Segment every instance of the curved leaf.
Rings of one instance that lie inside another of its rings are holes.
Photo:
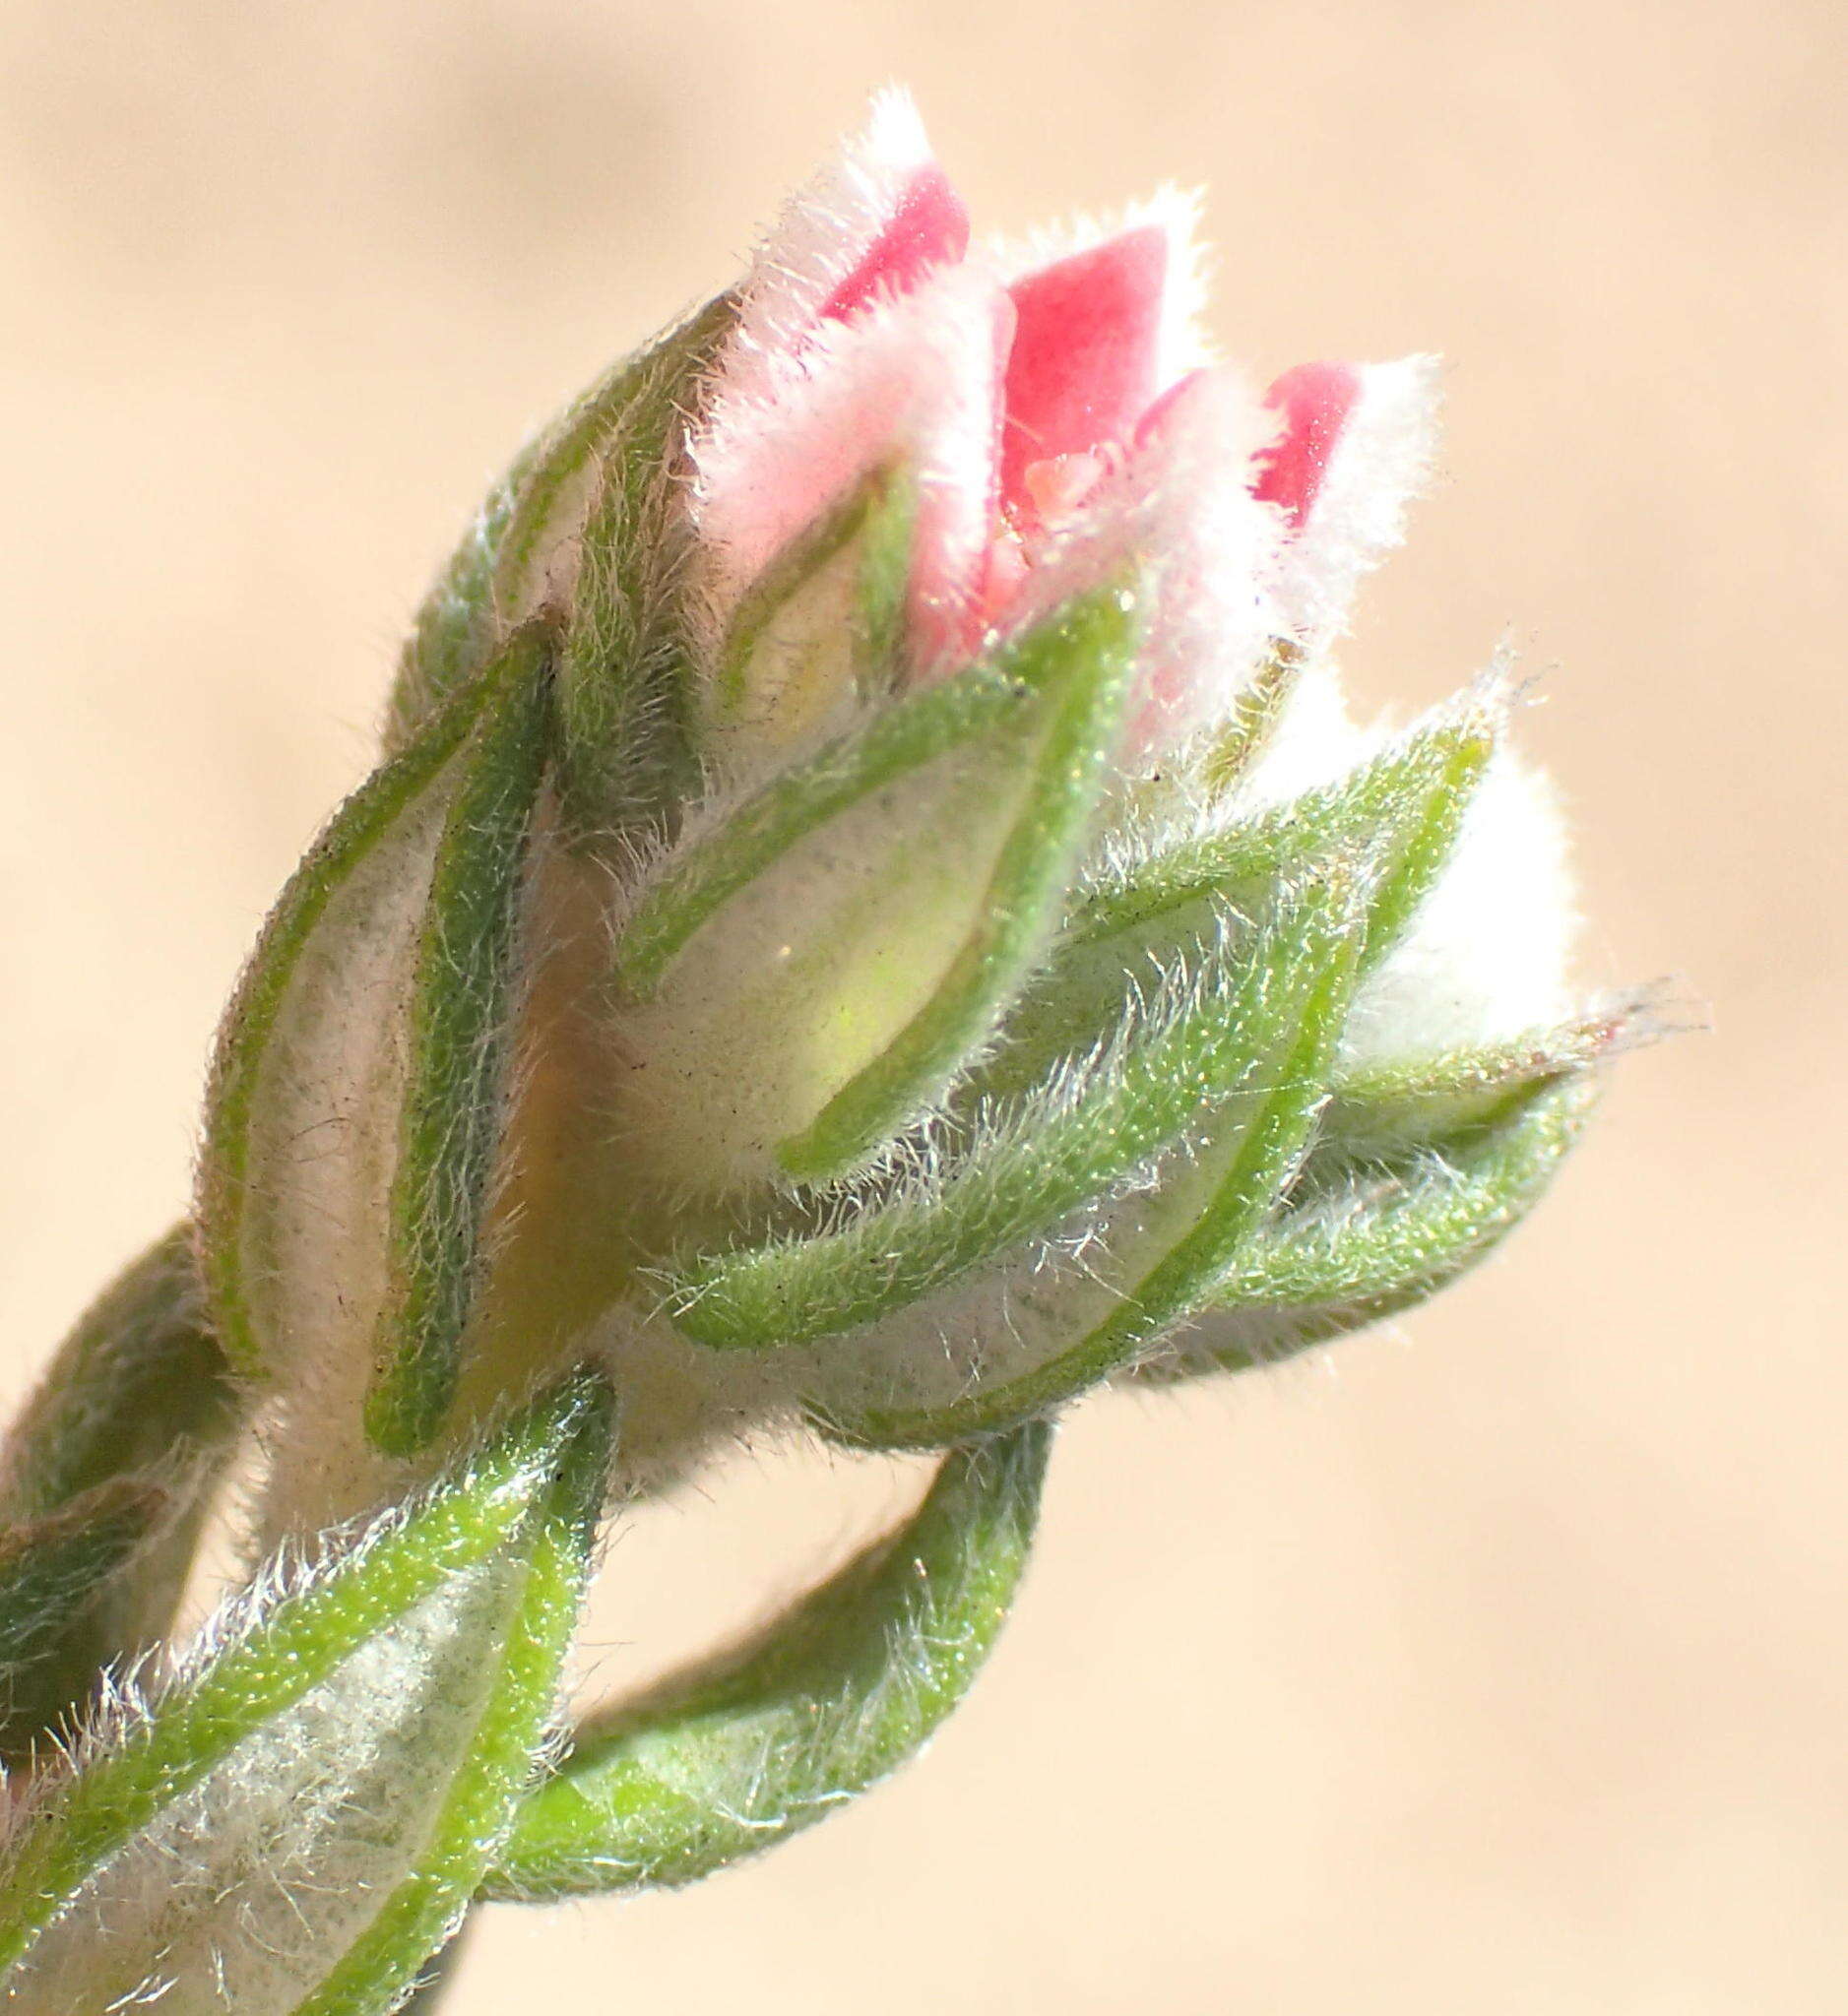
[[[1125,1195],[1094,1201],[1052,1235],[938,1293],[806,1354],[805,1390],[809,1415],[831,1436],[857,1445],[910,1448],[999,1430],[1057,1407],[1127,1362],[1212,1298],[1219,1280],[1295,1174],[1325,1096],[1332,1056],[1352,988],[1363,915],[1351,878],[1336,875],[1294,892],[1281,908],[1275,931],[1258,938],[1243,1039],[1259,1064],[1243,1090]]]
[[[1051,1431],[1035,1423],[991,1444],[950,1452],[919,1512],[899,1532],[874,1545],[714,1672],[703,1671],[649,1703],[601,1718],[582,1729],[555,1775],[529,1796],[487,1881],[485,1896],[529,1900],[691,1881],[775,1845],[840,1808],[908,1760],[965,1696],[1004,1622],[1030,1549]]]

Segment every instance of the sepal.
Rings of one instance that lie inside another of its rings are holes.
[[[1047,971],[1019,1003],[1003,1041],[971,1078],[965,1097],[993,1100],[1042,1081],[1059,1060],[1111,1040],[1127,1007],[1161,973],[1198,961],[1227,913],[1262,916],[1281,889],[1341,862],[1356,864],[1371,884],[1357,971],[1363,976],[1386,956],[1446,865],[1465,816],[1495,752],[1500,715],[1496,697],[1472,694],[1446,708],[1336,783],[1243,813],[1234,805],[1202,834],[1154,847],[1089,877],[1079,892]]]
[[[383,1036],[415,950],[422,904],[460,750],[508,679],[489,676],[459,691],[401,753],[379,767],[340,808],[290,879],[266,922],[221,1027],[208,1090],[197,1219],[202,1271],[220,1341],[239,1375],[275,1377],[303,1337],[328,1350],[316,1309],[295,1302],[313,1280],[352,1282],[344,1247],[384,1217],[382,1184],[350,1195],[356,1171],[389,1161],[374,1084],[396,1061]]]
[[[123,1607],[137,1559],[174,1519],[180,1495],[149,1479],[124,1477],[96,1484],[51,1513],[9,1527],[0,1537],[0,1758],[25,1758],[86,1705],[112,1660],[140,1649],[139,1643],[120,1644],[110,1624]]]
[[[1159,849],[1086,889],[1067,934],[1072,947],[1121,946],[1209,901],[1248,901],[1278,876],[1340,857],[1372,863],[1377,874],[1391,867],[1400,880],[1393,902],[1374,905],[1370,923],[1369,964],[1383,956],[1447,857],[1468,805],[1498,743],[1501,711],[1499,696],[1467,696],[1336,782],[1226,822],[1202,835]]]
[[[888,1199],[867,1199],[839,1228],[787,1236],[689,1265],[670,1280],[669,1307],[679,1330],[698,1344],[721,1349],[777,1349],[839,1333],[904,1308],[1010,1248],[1044,1235],[1068,1214],[1118,1186],[1274,1070],[1274,996],[1302,912],[1286,903],[1280,915],[1256,930],[1225,919],[1222,938],[1194,968],[1170,975],[1098,1053],[1074,1059],[1042,1090],[1019,1100],[985,1103],[946,1136],[945,1173],[916,1176]]]
[[[511,1033],[521,998],[520,930],[548,738],[549,632],[536,623],[517,633],[481,677],[462,689],[399,756],[382,765],[340,810],[277,903],[225,1017],[209,1090],[199,1194],[200,1252],[218,1333],[239,1373],[286,1391],[295,1414],[272,1480],[273,1531],[309,1531],[378,1500],[383,1461],[425,1446],[446,1410],[486,1252],[487,1223],[511,1093]],[[310,1419],[328,1424],[332,1438],[302,1434]]]
[[[643,876],[634,913],[617,933],[616,969],[626,996],[610,1016],[620,1051],[631,1060],[614,1125],[635,1177],[678,1194],[749,1196],[831,1180],[864,1165],[937,1099],[991,1032],[1056,926],[1078,851],[1088,838],[1133,654],[1135,598],[1115,585],[1076,598],[962,674],[900,701],[870,724],[725,809]]]
[[[1139,623],[1136,595],[1120,586],[1059,610],[1033,638],[1063,662],[1047,727],[1034,753],[1028,787],[982,894],[978,922],[956,950],[927,1000],[877,1055],[834,1094],[810,1123],[777,1147],[777,1158],[786,1173],[809,1184],[838,1178],[863,1163],[940,1098],[997,1022],[1056,928],[1070,879],[1104,783],[1128,689]]]
[[[834,820],[955,749],[997,731],[1032,700],[1044,670],[1034,656],[1012,653],[993,662],[979,662],[951,679],[916,690],[706,820],[650,872],[619,933],[614,954],[615,983],[630,1000],[647,1001],[657,993],[677,954],[726,903]]]
[[[460,1378],[463,1338],[480,1290],[486,1255],[486,1220],[508,1103],[509,1051],[520,987],[514,965],[526,888],[526,866],[549,746],[548,664],[544,643],[534,636],[516,675],[475,731],[436,846],[406,1014],[407,1060],[389,1205],[386,1295],[378,1322],[375,1370],[365,1401],[366,1429],[377,1446],[393,1456],[414,1456],[439,1432]]]
[[[1370,1061],[1342,1071],[1323,1122],[1319,1155],[1352,1161],[1400,1155],[1463,1135],[1468,1128],[1491,1121],[1523,1092],[1580,1074],[1627,1050],[1653,1041],[1676,1027],[1664,988],[1654,987],[1613,997],[1562,1023],[1537,1028],[1507,1040],[1453,1048],[1430,1056]]]
[[[557,672],[561,787],[567,817],[575,835],[596,839],[654,818],[671,827],[699,787],[696,685],[686,607],[690,537],[682,495],[687,431],[699,407],[712,363],[735,320],[735,301],[723,294],[650,352],[627,374],[618,416],[599,426],[594,393],[580,426],[563,428],[563,440],[586,443],[592,456],[591,494],[574,553],[544,589],[565,610]],[[519,595],[502,591],[503,609],[521,608]]]
[[[1342,1177],[1314,1184],[1251,1243],[1226,1278],[1214,1312],[1173,1352],[1142,1368],[1142,1375],[1161,1381],[1261,1364],[1413,1307],[1485,1257],[1538,1201],[1588,1119],[1597,1087],[1584,1072],[1516,1089],[1498,1117],[1391,1161],[1356,1164]]]

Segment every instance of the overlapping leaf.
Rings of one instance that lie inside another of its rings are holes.
[[[555,1708],[558,1672],[575,1619],[608,1455],[609,1400],[600,1380],[579,1375],[536,1402],[423,1494],[353,1535],[331,1535],[311,1566],[276,1561],[169,1678],[101,1720],[14,1812],[0,1881],[0,1988],[11,2007],[42,2016],[156,2000],[179,2012],[233,2006],[244,2016],[369,2016],[395,2008],[466,1906],[529,1781]]]

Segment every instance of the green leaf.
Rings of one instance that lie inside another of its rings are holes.
[[[751,673],[768,632],[802,590],[812,585],[827,567],[863,535],[891,482],[884,469],[875,469],[836,503],[803,527],[768,561],[732,615],[711,672],[708,711],[715,726],[749,726],[760,703],[752,688]],[[834,639],[821,639],[821,646],[832,654]]]
[[[702,686],[701,747],[712,775],[739,787],[785,769],[803,753],[846,732],[868,704],[889,703],[912,671],[906,632],[919,486],[905,469],[882,463],[868,470],[794,534],[768,562],[736,605],[709,659]]]
[[[1510,1111],[1399,1163],[1362,1165],[1344,1181],[1296,1208],[1249,1244],[1224,1282],[1218,1299],[1223,1307],[1344,1305],[1397,1295],[1430,1282],[1449,1279],[1499,1239],[1536,1202],[1587,1118],[1593,1089],[1582,1073],[1515,1095]]]
[[[1218,831],[1172,846],[1085,891],[1067,937],[1074,947],[1115,939],[1213,898],[1232,900],[1257,892],[1281,875],[1304,872],[1339,856],[1383,869],[1382,853],[1395,863],[1404,881],[1398,900],[1376,909],[1370,934],[1370,963],[1389,948],[1449,852],[1464,811],[1496,745],[1498,719],[1478,704],[1415,732],[1339,780]]]
[[[593,836],[651,817],[671,818],[680,800],[698,790],[692,671],[680,601],[690,535],[683,504],[685,437],[703,377],[734,321],[733,300],[723,295],[639,363],[627,376],[619,419],[584,436],[595,449],[594,494],[584,521],[557,671],[562,788],[568,813],[578,833]]]
[[[1295,689],[1302,661],[1301,648],[1291,640],[1282,640],[1237,698],[1227,719],[1200,759],[1200,778],[1212,794],[1220,797],[1236,789],[1269,741]]]
[[[1265,1047],[1267,995],[1280,950],[1265,935],[1296,928],[1297,913],[1290,907],[1258,934],[1233,929],[1196,973],[1182,975],[1101,1054],[1073,1066],[1045,1095],[977,1115],[957,1142],[947,1176],[917,1180],[884,1204],[865,1204],[841,1229],[788,1237],[696,1262],[670,1278],[669,1309],[678,1329],[699,1344],[720,1349],[781,1348],[840,1332],[915,1301],[966,1271],[1050,1228],[1068,1213],[1104,1194],[1275,1063]]]
[[[1027,798],[992,869],[979,919],[925,1004],[874,1058],[833,1095],[810,1124],[778,1145],[778,1160],[789,1176],[813,1184],[846,1174],[940,1097],[973,1050],[983,1041],[1052,934],[1107,771],[1139,633],[1136,597],[1121,588],[1081,598],[1033,633],[1026,648],[1053,652],[1060,670]]]
[[[409,1056],[389,1208],[388,1289],[377,1326],[377,1367],[364,1405],[367,1429],[376,1446],[396,1456],[414,1455],[440,1430],[458,1382],[463,1334],[474,1309],[482,1270],[484,1221],[503,1129],[510,1038],[518,994],[515,964],[529,845],[548,748],[547,657],[542,640],[530,637],[519,654],[518,672],[475,731],[436,849],[409,1010]]]
[[[712,827],[684,844],[647,887],[618,940],[614,976],[631,999],[646,1000],[655,994],[675,956],[727,901],[825,824],[919,768],[966,744],[985,738],[1019,712],[1043,686],[1049,670],[1044,641],[1029,640],[992,662],[982,661],[950,679],[916,690],[873,717],[867,724],[771,779]]]
[[[1376,1062],[1341,1075],[1321,1130],[1326,1155],[1350,1160],[1398,1154],[1459,1135],[1468,1126],[1489,1120],[1524,1089],[1578,1074],[1622,1050],[1655,1040],[1669,1029],[1657,991],[1644,989],[1561,1024],[1534,1029],[1509,1040],[1427,1056]]]
[[[644,350],[615,364],[521,452],[487,500],[424,600],[400,665],[388,712],[387,752],[405,751],[434,714],[483,671],[513,632],[545,599],[547,564],[572,536],[574,514],[582,511],[612,436],[627,427],[627,440],[616,458],[628,482],[650,439],[660,441],[662,462],[671,461],[677,437],[671,410],[691,408],[695,383],[733,319],[734,300],[724,294]],[[573,737],[591,725],[580,710],[597,706],[573,677],[564,707]]]
[[[854,650],[857,690],[868,701],[890,703],[914,669],[908,650],[907,623],[919,503],[919,485],[915,475],[900,472],[887,476],[871,503],[861,535],[854,606]]]
[[[1333,1052],[1350,997],[1366,915],[1351,876],[1335,874],[1291,893],[1281,904],[1276,928],[1256,941],[1243,1040],[1262,1062],[1245,1092],[1227,1102],[1190,1142],[1157,1164],[1148,1180],[1119,1198],[1102,1198],[1055,1237],[811,1353],[807,1408],[819,1426],[838,1439],[871,1447],[918,1447],[998,1430],[1047,1412],[1117,1369],[1213,1298],[1219,1282],[1296,1172],[1326,1092]]]
[[[124,1645],[111,1625],[125,1606],[122,1587],[136,1558],[174,1517],[176,1493],[146,1480],[126,1476],[96,1484],[54,1512],[6,1530],[0,1544],[0,1755],[10,1760],[27,1757],[61,1725],[73,1719],[96,1689],[103,1667],[140,1649],[140,1635]]]
[[[44,1774],[18,1814],[0,1885],[0,1984],[11,2008],[45,2016],[174,1994],[173,2008],[235,2006],[242,2016],[393,2009],[466,1905],[543,1747],[606,1472],[610,1402],[603,1380],[579,1373],[524,1411],[419,1498],[354,1533],[329,1535],[320,1561],[303,1571],[275,1562],[167,1682],[83,1738],[67,1768]]]
[[[1494,750],[1498,722],[1492,695],[1450,710],[1336,782],[1189,841],[1177,843],[1095,882],[1080,897],[1047,973],[1018,1004],[1002,1044],[967,1083],[965,1102],[1017,1095],[1054,1069],[1059,1059],[1107,1040],[1148,974],[1195,957],[1227,908],[1261,916],[1279,889],[1337,860],[1354,863],[1374,882],[1361,972],[1376,966],[1398,939],[1449,857],[1464,813]]]
[[[4,1668],[5,1717],[0,1722],[0,1754],[19,1755],[72,1715],[93,1692],[102,1670],[131,1658],[170,1628],[211,1486],[223,1467],[243,1413],[221,1352],[208,1327],[188,1231],[182,1227],[161,1239],[99,1297],[62,1345],[9,1434],[0,1473],[0,1668]]]
[[[524,640],[494,674],[463,688],[397,757],[379,767],[338,811],[285,889],[266,922],[222,1027],[208,1092],[198,1212],[202,1267],[219,1340],[240,1376],[277,1372],[283,1339],[306,1337],[325,1354],[336,1303],[278,1310],[277,1296],[351,1292],[349,1258],[327,1248],[384,1219],[383,1194],[356,1202],[344,1193],[354,1167],[369,1172],[384,1154],[376,1096],[377,1076],[390,1068],[393,1009],[406,982],[399,969],[414,944],[453,759],[506,688],[523,686],[533,646]]]
[[[550,1739],[559,1701],[560,1679],[581,1612],[609,1469],[613,1397],[602,1382],[578,1381],[584,1418],[563,1451],[564,1460],[531,1526],[523,1582],[499,1645],[496,1672],[469,1748],[452,1776],[431,1831],[413,1868],[318,1990],[301,2003],[296,2016],[382,2016],[413,1988],[429,1958],[452,1936],[512,1829]]]
[[[1121,1369],[1114,1382],[1130,1387],[1167,1389],[1190,1379],[1273,1365],[1299,1354],[1387,1320],[1419,1304],[1447,1283],[1436,1277],[1396,1294],[1328,1308],[1251,1308],[1208,1312],[1158,1351]]]
[[[222,1446],[237,1424],[240,1409],[227,1367],[209,1322],[188,1228],[178,1227],[161,1238],[123,1273],[79,1319],[7,1434],[0,1490],[0,1516],[25,1521],[55,1512],[94,1487],[187,1453]]]
[[[1416,1307],[1487,1256],[1538,1201],[1586,1122],[1597,1090],[1589,1074],[1583,1071],[1513,1090],[1495,1118],[1464,1127],[1397,1160],[1349,1166],[1343,1175],[1302,1185],[1307,1193],[1249,1242],[1224,1285],[1216,1307],[1159,1355],[1134,1368],[1135,1379],[1157,1384],[1264,1364]]]
[[[48,1640],[62,1636],[74,1611],[83,1607],[114,1575],[129,1554],[144,1544],[169,1507],[169,1494],[137,1478],[116,1478],[90,1488],[56,1511],[7,1530],[0,1538],[0,1673],[7,1687],[9,1715],[16,1713],[20,1671],[36,1664]]]
[[[607,1715],[582,1729],[555,1776],[529,1796],[487,1881],[486,1896],[540,1901],[573,1894],[686,1883],[776,1844],[840,1808],[910,1759],[964,1697],[997,1638],[1029,1554],[1051,1431],[1034,1423],[994,1442],[949,1454],[920,1511],[722,1666],[678,1683],[651,1702]]]

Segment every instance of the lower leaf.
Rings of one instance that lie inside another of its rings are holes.
[[[912,1757],[965,1695],[997,1638],[1029,1554],[1051,1431],[1035,1422],[998,1441],[951,1452],[918,1514],[713,1671],[682,1678],[649,1703],[626,1708],[582,1728],[558,1772],[527,1799],[485,1885],[487,1897],[540,1901],[574,1894],[686,1883],[769,1847],[839,1809]]]
[[[104,1670],[131,1658],[169,1630],[213,1483],[221,1473],[243,1414],[225,1362],[208,1324],[188,1228],[180,1226],[134,1262],[77,1322],[7,1437],[0,1473],[0,1756],[22,1757],[83,1709]]]
[[[603,1382],[579,1375],[535,1403],[408,1509],[395,1510],[356,1534],[328,1536],[322,1560],[304,1570],[280,1557],[151,1699],[125,1698],[17,1808],[0,1885],[0,1989],[9,2007],[44,2016],[157,2000],[163,2011],[284,2016],[302,2010],[390,2011],[411,1991],[420,1967],[460,1916],[546,1738],[607,1464],[608,1397]]]

